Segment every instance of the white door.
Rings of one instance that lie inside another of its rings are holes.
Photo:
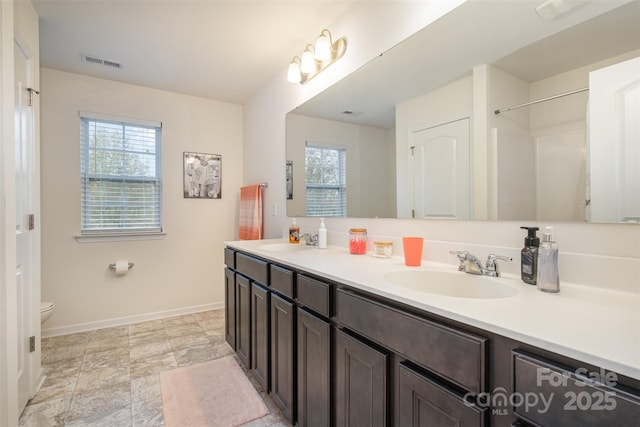
[[[589,78],[590,93],[589,98],[589,155],[591,188],[590,195],[590,219],[594,222],[640,222],[640,152],[640,68],[640,58],[634,58],[590,73]]]
[[[34,287],[34,265],[35,233],[30,225],[30,215],[35,208],[33,180],[35,160],[35,136],[33,108],[29,106],[31,95],[31,76],[33,75],[31,54],[16,41],[14,54],[15,68],[15,165],[16,205],[16,267],[18,343],[18,394],[19,412],[21,412],[34,391],[35,376],[34,361],[35,354],[30,344],[30,337],[35,335],[35,317],[39,317],[39,311],[34,313],[34,301],[36,294]]]
[[[436,218],[469,219],[471,210],[470,177],[470,132],[469,117],[456,121],[412,132],[410,139],[410,145],[413,157],[414,175],[414,218]]]

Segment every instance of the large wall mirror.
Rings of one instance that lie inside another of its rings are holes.
[[[543,19],[535,10],[544,1],[478,1],[465,3],[287,114],[287,215],[292,216],[341,216],[367,218],[438,218],[490,220],[520,220],[618,223],[640,221],[640,12],[640,0],[627,1],[593,0],[553,19]]]

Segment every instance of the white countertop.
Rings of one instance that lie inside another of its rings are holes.
[[[505,298],[489,299],[449,297],[409,289],[395,285],[383,277],[386,273],[402,270],[414,270],[418,269],[447,271],[453,274],[465,274],[452,265],[423,261],[422,267],[406,267],[402,256],[382,259],[366,255],[350,255],[347,248],[330,246],[326,249],[308,248],[283,252],[264,249],[269,244],[286,244],[286,240],[237,241],[225,242],[227,246],[302,270],[454,320],[489,331],[640,380],[640,295],[561,282],[560,293],[552,294],[538,291],[536,287],[523,283],[519,277],[505,275],[497,280],[518,290],[517,295]]]

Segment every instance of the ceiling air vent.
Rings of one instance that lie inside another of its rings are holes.
[[[122,65],[118,62],[102,59],[95,55],[82,54],[81,56],[83,61],[88,63],[102,65],[108,67],[117,69],[121,69]]]

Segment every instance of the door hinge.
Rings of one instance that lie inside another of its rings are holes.
[[[412,209],[411,215],[413,219],[414,217],[415,219],[415,209]]]
[[[35,336],[30,336],[29,339],[29,348],[30,352],[35,352],[36,350],[36,343]]]
[[[414,156],[415,154],[415,146],[410,146],[412,147],[409,147],[411,151],[411,156]]]
[[[37,90],[32,88],[27,88],[27,90],[29,93],[29,106],[33,106],[33,96],[34,94],[39,95],[40,93],[41,92]]]
[[[28,230],[34,230],[35,228],[35,214],[29,214],[28,217]]]

